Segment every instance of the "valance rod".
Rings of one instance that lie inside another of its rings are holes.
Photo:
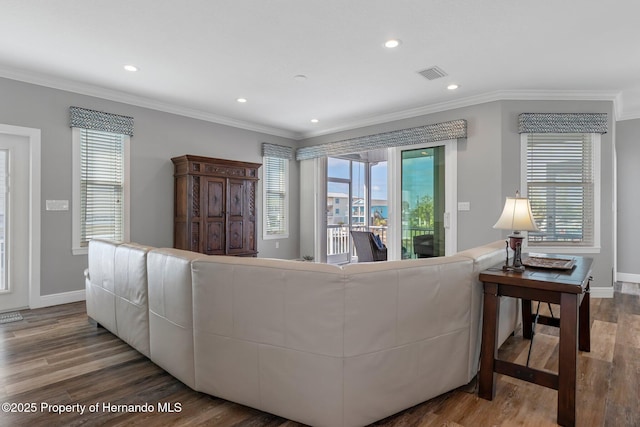
[[[461,119],[452,121],[399,130],[328,143],[300,148],[296,152],[296,160],[304,160],[318,157],[331,156],[368,151],[377,149],[454,139],[467,137],[467,124],[466,120]]]

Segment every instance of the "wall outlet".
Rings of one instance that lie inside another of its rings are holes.
[[[275,244],[275,248],[278,249],[279,249],[279,241],[276,241]]]

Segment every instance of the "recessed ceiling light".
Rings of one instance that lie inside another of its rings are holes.
[[[293,76],[294,80],[302,82],[307,80],[307,76],[305,75],[300,74],[298,75]]]
[[[313,123],[318,123],[319,121],[319,120],[315,118],[310,120],[312,124]]]
[[[455,90],[459,88],[460,87],[456,84],[451,84],[447,86],[447,89],[451,90]]]
[[[384,44],[385,47],[390,49],[398,47],[400,44],[401,43],[400,40],[395,39],[391,39],[387,41]]]
[[[238,98],[235,100],[239,103],[246,103],[247,101],[247,99],[245,98]]]
[[[131,72],[135,72],[138,71],[138,67],[137,67],[133,65],[124,65],[124,69],[127,71]]]

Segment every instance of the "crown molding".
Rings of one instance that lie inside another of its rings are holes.
[[[631,120],[636,119],[640,119],[640,109],[632,110],[624,110],[622,107],[623,104],[622,99],[623,99],[622,94],[621,94],[618,100],[618,105],[620,106],[619,111],[615,112],[617,113],[617,120],[620,121]]]
[[[205,121],[237,128],[295,140],[299,140],[375,125],[496,101],[513,100],[568,100],[613,101],[616,120],[640,119],[640,111],[623,113],[622,92],[608,91],[574,91],[504,90],[466,97],[461,99],[442,102],[396,112],[369,117],[339,126],[306,132],[297,132],[285,129],[272,127],[222,116],[174,104],[162,102],[153,99],[114,90],[35,72],[0,66],[0,77],[104,99]]]
[[[0,77],[51,88],[99,98],[164,112],[247,130],[292,139],[298,139],[302,137],[299,133],[231,118],[173,104],[161,102],[153,99],[131,94],[94,85],[82,83],[34,72],[9,68],[0,66]]]
[[[520,91],[503,90],[472,96],[456,100],[448,101],[387,114],[370,117],[362,120],[351,122],[345,125],[302,134],[304,139],[329,134],[410,118],[461,108],[497,101],[512,100],[558,100],[613,101],[616,120],[621,116],[620,110],[622,105],[620,92],[608,91],[542,91],[534,90]]]
[[[640,111],[634,111],[632,112],[628,112],[624,114],[623,114],[616,120],[621,121],[637,119],[640,119]]]

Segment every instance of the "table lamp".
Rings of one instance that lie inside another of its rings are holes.
[[[508,252],[503,270],[521,272],[525,270],[521,257],[522,243],[524,236],[520,231],[539,231],[533,216],[528,198],[523,197],[519,197],[519,192],[516,192],[516,197],[507,197],[503,211],[493,228],[500,229],[511,230],[514,232],[509,236],[509,241],[508,245],[514,252],[513,263],[509,266],[509,261]]]

